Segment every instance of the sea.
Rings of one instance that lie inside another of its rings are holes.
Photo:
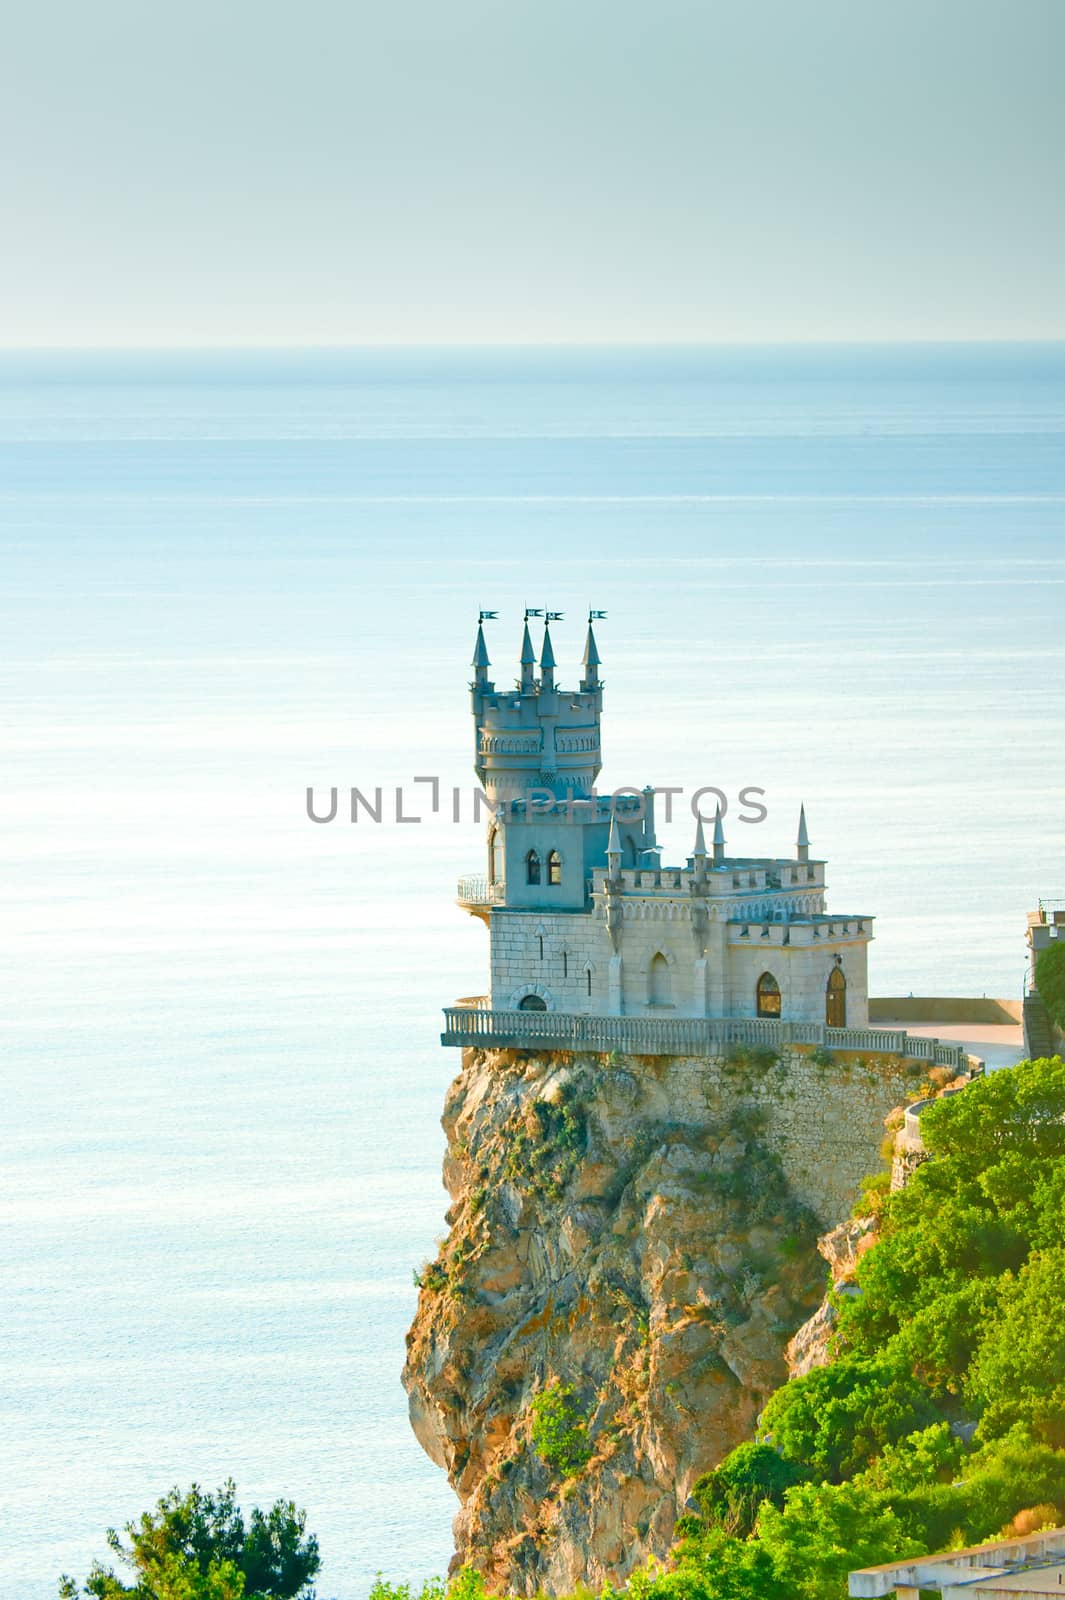
[[[804,801],[815,855],[828,857],[829,907],[876,917],[871,992],[1020,996],[1026,914],[1043,897],[1065,899],[1065,346],[68,353],[0,355],[0,554],[2,565],[0,860],[0,1600],[47,1600],[63,1571],[84,1576],[105,1537],[175,1485],[235,1483],[245,1506],[293,1498],[322,1545],[322,1600],[364,1600],[377,1572],[414,1584],[447,1568],[454,1497],[411,1433],[400,1378],[417,1270],[445,1231],[440,1112],[459,1057],[439,1044],[441,1006],[485,988],[486,930],[454,906],[455,878],[484,868],[484,822],[475,817],[468,665],[481,609],[496,682],[515,677],[524,609],[561,611],[553,633],[562,682],[576,682],[588,609],[603,611],[605,788],[649,782],[683,791],[659,822],[668,864],[692,849],[691,793],[722,789],[730,852],[787,853]],[[740,821],[740,789],[763,790],[764,822]],[[307,788],[321,813],[337,787],[337,819],[309,821]],[[381,813],[349,817],[352,786]]]

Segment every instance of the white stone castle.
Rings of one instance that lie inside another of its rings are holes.
[[[663,867],[655,835],[654,790],[599,797],[593,788],[601,767],[599,655],[590,617],[580,685],[574,692],[558,686],[549,615],[537,663],[526,616],[518,681],[510,690],[491,683],[483,626],[478,625],[471,686],[476,772],[493,810],[487,834],[487,872],[460,880],[458,902],[489,925],[491,994],[448,1011],[447,1043],[550,1037],[593,1040],[604,1030],[563,1025],[563,1018],[651,1018],[659,1026],[608,1030],[611,1037],[634,1048],[684,1044],[692,1029],[666,1026],[689,1018],[774,1025],[731,1029],[733,1039],[803,1038],[808,1043],[844,1042],[840,1030],[864,1030],[868,1017],[867,958],[873,918],[825,911],[825,861],[812,858],[803,810],[794,857],[729,856],[719,808],[709,850],[699,820],[692,854],[683,867]],[[459,1011],[490,1013],[475,1021]]]

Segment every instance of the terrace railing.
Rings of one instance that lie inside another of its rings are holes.
[[[608,1052],[616,1050],[631,1054],[715,1054],[734,1046],[766,1046],[772,1048],[795,1044],[838,1050],[897,1055],[965,1071],[970,1062],[963,1045],[909,1035],[903,1030],[872,1028],[834,1028],[817,1022],[742,1018],[675,1018],[608,1016],[537,1010],[491,1010],[486,1004],[473,1006],[468,1002],[445,1009],[444,1045],[507,1048],[548,1048]]]

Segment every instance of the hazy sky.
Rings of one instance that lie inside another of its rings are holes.
[[[0,344],[1065,337],[1065,0],[456,0],[181,0],[36,0],[7,10],[0,62]]]

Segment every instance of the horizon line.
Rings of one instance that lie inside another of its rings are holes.
[[[409,352],[578,351],[614,351],[827,349],[1004,348],[1065,346],[1065,332],[1048,336],[853,338],[799,338],[755,339],[711,338],[566,340],[562,339],[511,340],[465,340],[295,341],[257,342],[250,341],[98,343],[0,343],[0,355],[93,354],[103,355],[240,353],[257,354],[316,353],[324,354]]]

